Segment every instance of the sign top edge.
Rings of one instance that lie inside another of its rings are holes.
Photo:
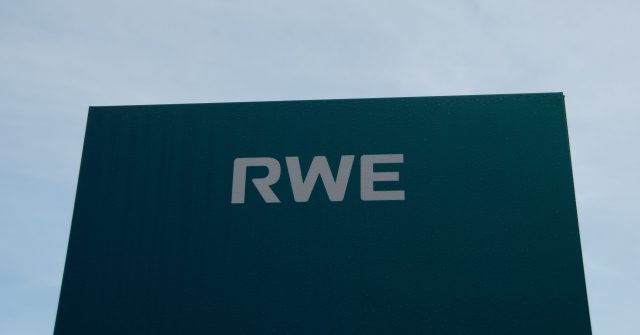
[[[535,93],[513,93],[491,94],[463,95],[418,96],[377,97],[353,98],[340,98],[288,100],[267,100],[245,101],[228,101],[214,102],[192,103],[178,103],[156,104],[106,105],[93,105],[89,106],[89,110],[130,107],[141,107],[184,106],[222,105],[239,104],[272,103],[286,103],[325,102],[358,101],[387,100],[402,100],[425,99],[432,99],[437,100],[441,99],[462,98],[488,98],[513,97],[552,96],[564,98],[564,92],[537,92]]]

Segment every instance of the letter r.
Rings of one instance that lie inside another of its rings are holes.
[[[231,204],[238,204],[245,203],[246,179],[246,171],[248,167],[267,167],[268,173],[265,177],[259,178],[252,178],[253,183],[265,202],[270,203],[279,203],[280,201],[272,190],[270,186],[274,184],[279,180],[281,173],[281,168],[279,163],[276,159],[268,157],[252,157],[248,158],[236,158],[234,161],[232,185],[232,193]]]

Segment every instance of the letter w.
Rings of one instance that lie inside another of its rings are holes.
[[[341,157],[336,179],[334,179],[326,157],[324,156],[318,156],[314,157],[305,179],[303,179],[299,159],[298,157],[285,157],[295,202],[307,202],[310,197],[318,178],[321,178],[330,201],[342,201],[344,198],[348,182],[354,159],[354,155],[345,155]]]

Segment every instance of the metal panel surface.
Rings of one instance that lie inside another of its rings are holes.
[[[532,94],[133,106],[90,107],[71,231],[55,330],[55,334],[574,334],[591,334],[575,203],[563,94],[559,93]],[[340,184],[333,200],[327,194],[333,180],[318,178],[307,201],[294,196],[296,158],[303,179],[308,176],[314,157],[319,168],[324,156],[334,178],[352,156],[352,162],[340,200]],[[280,167],[280,177],[268,187],[279,202],[270,202],[254,183],[275,172],[266,166],[238,166],[241,158],[264,158]],[[234,172],[246,172],[241,203],[232,201]],[[371,165],[371,160],[391,155],[399,160]],[[363,189],[368,185],[384,199],[372,200]],[[402,199],[384,200],[393,191],[402,191]]]

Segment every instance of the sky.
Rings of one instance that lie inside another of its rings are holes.
[[[640,1],[453,0],[443,1],[321,0],[219,1],[62,1],[0,0],[0,334],[47,334],[53,331],[71,220],[88,106],[243,101],[547,92],[565,92],[576,193],[593,334],[640,334],[640,180],[638,173],[640,166],[640,45]]]

